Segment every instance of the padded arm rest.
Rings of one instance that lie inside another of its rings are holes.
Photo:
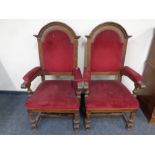
[[[138,87],[142,88],[146,87],[145,86],[142,81],[143,81],[143,77],[138,73],[129,67],[128,66],[124,66],[121,70],[121,74],[129,77]]]
[[[39,75],[40,75],[42,70],[41,71],[41,67],[36,67],[34,68],[24,75],[23,80],[27,82],[31,82],[33,80]]]
[[[91,80],[91,72],[89,67],[85,67],[84,70],[83,81],[87,82]]]
[[[74,69],[73,73],[74,77],[74,81],[77,82],[82,82],[82,75],[80,70],[81,69],[77,67],[77,68]]]
[[[27,73],[25,74],[23,78],[24,82],[24,83],[21,84],[21,88],[23,89],[28,88],[28,92],[30,93],[33,91],[30,89],[31,83],[38,75],[41,75],[42,69],[41,71],[41,67],[36,67],[32,69]]]

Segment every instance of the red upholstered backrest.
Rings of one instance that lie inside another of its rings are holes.
[[[44,37],[41,41],[42,57],[42,61],[43,69],[48,72],[72,72],[75,64],[74,62],[75,56],[74,45],[71,40],[67,33],[61,30],[51,30],[47,32]]]
[[[118,72],[120,69],[122,61],[123,55],[123,43],[121,42],[121,38],[118,33],[112,30],[104,30],[97,34],[91,44],[91,51],[90,58],[91,62],[90,65],[92,72]]]

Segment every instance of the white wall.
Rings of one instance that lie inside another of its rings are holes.
[[[32,68],[39,65],[38,53],[36,37],[35,39],[32,34],[37,34],[41,28],[41,27],[50,22],[55,20],[0,20],[0,90],[21,90],[20,85],[22,82],[22,78],[25,73]],[[123,26],[127,30],[128,34],[133,36],[129,41],[127,49],[125,64],[131,67],[137,71],[137,72],[142,73],[145,60],[148,52],[152,37],[153,33],[153,29],[155,26],[155,20],[111,20],[117,22]],[[78,65],[83,72],[84,58],[84,45],[86,40],[84,36],[89,34],[92,29],[97,25],[101,23],[110,20],[59,20],[67,24],[72,27],[77,34],[82,36],[79,42],[79,54]],[[133,83],[128,80],[127,78],[123,78],[123,82],[127,85],[130,90],[133,88]],[[35,86],[38,84],[39,80],[35,82]]]

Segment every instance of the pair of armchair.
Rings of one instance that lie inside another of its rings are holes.
[[[94,28],[87,38],[85,61],[85,67],[83,77],[80,70],[77,66],[77,62],[78,40],[80,37],[76,35],[74,31],[66,24],[59,22],[53,22],[46,25],[40,30],[39,34],[34,36],[37,38],[39,52],[40,66],[33,69],[26,74],[23,78],[24,82],[21,86],[23,88],[27,88],[29,96],[26,101],[26,105],[32,128],[35,129],[41,116],[72,114],[73,116],[73,125],[74,129],[79,129],[79,117],[80,97],[83,92],[85,95],[85,104],[86,108],[85,127],[90,129],[90,117],[94,115],[103,115],[107,114],[114,115],[121,114],[125,119],[128,128],[132,127],[135,117],[135,113],[139,107],[138,101],[121,82],[121,77],[124,75],[129,77],[135,84],[134,95],[136,95],[137,89],[143,88],[142,79],[141,75],[140,75],[130,68],[124,65],[125,56],[128,38],[130,37],[122,26],[116,23],[108,22],[101,24]],[[41,76],[41,81],[42,81],[33,93],[31,89],[31,83],[37,76]],[[112,80],[93,80],[92,75],[99,76],[97,75],[111,76],[116,77]],[[59,80],[55,78],[60,76],[71,76],[73,80]],[[52,80],[45,80],[45,75],[51,75],[56,77]],[[128,119],[125,114],[125,113],[131,113]]]

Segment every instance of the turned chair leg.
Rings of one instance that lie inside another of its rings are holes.
[[[36,129],[37,128],[37,124],[39,120],[40,116],[40,113],[35,114],[34,112],[28,110],[28,114],[31,125],[32,130],[33,129]]]
[[[135,116],[136,112],[134,111],[135,112],[131,112],[129,118],[128,122],[127,123],[127,127],[128,129],[133,127],[134,121],[135,120]]]
[[[88,129],[90,129],[90,112],[86,112],[85,124],[85,128]]]
[[[78,130],[79,128],[79,112],[75,112],[74,115],[73,126],[75,130]]]

